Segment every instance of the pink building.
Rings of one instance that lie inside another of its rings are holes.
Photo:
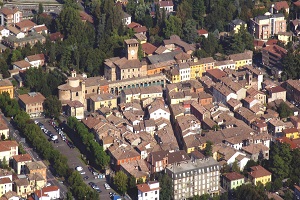
[[[250,31],[254,36],[255,38],[260,39],[266,40],[268,39],[279,32],[286,32],[286,21],[283,14],[282,13],[274,14],[266,13],[266,14],[262,16],[258,16],[253,19],[250,19]]]

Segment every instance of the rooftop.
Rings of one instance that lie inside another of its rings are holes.
[[[23,103],[27,105],[28,104],[36,103],[40,103],[44,102],[45,98],[41,93],[37,92],[31,92],[31,93],[20,95],[19,96],[19,100],[23,102]]]
[[[231,181],[236,180],[242,179],[245,177],[241,174],[236,172],[229,172],[231,173],[226,173],[224,176],[225,178]]]
[[[259,166],[255,166],[251,167],[251,172],[248,172],[249,176],[253,177],[254,178],[258,178],[266,176],[272,175],[272,173],[268,171],[264,168],[262,166],[258,165]]]
[[[166,169],[171,172],[176,174],[189,171],[193,171],[198,169],[202,169],[202,173],[207,173],[208,166],[209,167],[215,170],[219,170],[220,168],[219,163],[211,157],[207,157],[209,158],[202,159],[190,160],[175,164],[167,167]],[[214,170],[210,170],[212,171]]]

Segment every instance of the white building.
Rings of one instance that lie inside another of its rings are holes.
[[[225,60],[223,61],[216,61],[215,64],[215,68],[217,68],[221,70],[223,70],[227,68],[235,70],[235,68],[236,66],[234,61],[232,60]]]
[[[173,8],[174,6],[173,1],[160,1],[158,2],[160,9],[164,9],[166,12],[167,13],[173,12]]]
[[[10,31],[3,26],[0,26],[0,39],[1,41],[3,37],[8,37],[10,35]]]
[[[131,25],[132,19],[131,21],[132,17],[132,16],[125,12],[123,12],[123,14],[122,21],[125,26],[129,25],[130,23]]]
[[[25,59],[25,61],[29,62],[32,66],[32,67],[36,67],[37,68],[44,65],[45,61],[45,57],[44,54],[37,54],[35,55],[27,56]]]
[[[142,184],[138,184],[137,186],[138,192],[138,200],[159,200],[159,192],[160,188],[159,186],[159,182],[153,181],[150,182]]]
[[[178,66],[180,78],[181,78],[181,81],[185,81],[190,80],[190,67],[188,63],[180,63]]]
[[[229,88],[223,84],[221,83],[217,83],[213,88],[213,93],[214,101],[217,102],[221,102],[226,105],[228,100],[232,98],[235,99],[237,99],[237,94],[234,92]]]
[[[168,107],[162,99],[156,99],[155,101],[151,103],[148,107],[148,110],[150,118],[151,119],[158,120],[156,119],[163,118],[169,120],[170,120],[170,111]]]

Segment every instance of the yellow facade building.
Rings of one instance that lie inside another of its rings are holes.
[[[89,110],[94,112],[102,107],[115,108],[117,108],[117,97],[115,95],[108,93],[104,94],[97,94],[90,97],[89,102]]]
[[[259,183],[257,182],[261,182],[261,184],[266,185],[266,183],[271,182],[272,174],[264,168],[262,166],[258,165],[259,166],[255,166],[251,167],[251,170],[252,171],[248,172],[248,177],[251,182],[256,186]]]
[[[206,57],[208,58],[202,58],[198,60],[197,58],[194,58],[194,60],[188,63],[190,67],[190,80],[195,79],[199,77],[203,77],[202,76],[204,72],[205,74],[206,70],[214,69],[215,60],[211,57]]]
[[[291,139],[298,139],[299,137],[299,133],[297,129],[295,128],[291,128],[287,129],[284,129],[283,132],[284,136]]]
[[[252,65],[252,62],[253,52],[249,50],[245,50],[245,52],[236,54],[233,54],[229,55],[229,59],[233,60],[235,63],[236,70],[237,70],[242,67],[248,65]]]
[[[10,98],[14,98],[14,91],[13,84],[7,79],[4,79],[0,80],[0,94],[1,94],[5,92],[9,93],[10,97]]]

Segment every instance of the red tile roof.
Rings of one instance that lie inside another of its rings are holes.
[[[143,26],[139,27],[133,28],[134,32],[137,33],[142,33],[147,31],[148,30],[146,26]]]
[[[31,93],[27,94],[19,95],[19,100],[23,102],[25,105],[35,103],[43,103],[45,99],[45,98],[41,93],[37,92],[35,93]]]
[[[138,23],[134,22],[133,22],[128,25],[126,26],[129,28],[134,28],[142,26]]]
[[[279,2],[275,2],[274,8],[278,11],[280,11],[282,9],[288,9],[289,7],[288,3],[285,1],[281,1]]]
[[[228,173],[223,176],[225,177],[229,180],[231,181],[236,180],[242,179],[245,177],[239,173],[235,172],[230,172],[232,173]]]
[[[254,40],[253,43],[255,47],[262,47],[263,46],[265,42],[261,40]]]
[[[45,60],[45,58],[44,54],[34,54],[36,55],[27,56],[27,58],[29,61],[29,62],[41,60]]]
[[[17,162],[21,162],[28,161],[32,160],[31,156],[28,154],[20,154],[22,155],[17,155],[13,156],[13,159]]]
[[[142,193],[147,192],[157,190],[160,188],[156,188],[150,189],[150,186],[146,183],[142,184],[138,184],[137,187],[138,190],[144,192]]]
[[[219,79],[223,77],[226,77],[226,73],[223,71],[219,69],[210,69],[212,70],[208,70],[206,71],[207,75],[210,75],[214,77],[215,78]]]
[[[255,166],[251,167],[251,172],[248,172],[249,175],[254,178],[258,178],[270,175],[271,175],[273,174],[261,166],[259,165],[257,166]]]
[[[287,50],[277,45],[269,45],[271,46],[264,47],[263,50],[268,51],[268,52],[273,54],[281,58],[287,54]]]
[[[87,21],[93,24],[94,23],[93,18],[92,16],[83,11],[79,11],[79,14],[81,18],[81,20]]]
[[[37,25],[38,24],[36,24],[30,20],[22,20],[22,21],[16,24],[16,26],[20,28],[20,29],[25,28],[31,28]]]
[[[297,2],[293,2],[294,5],[298,7],[300,7],[300,1],[295,1]]]
[[[50,39],[51,41],[55,41],[61,39],[63,39],[64,36],[62,36],[64,35],[59,32],[57,32],[55,33],[50,34]]]
[[[158,3],[160,7],[163,7],[174,6],[173,1],[159,1]]]
[[[269,39],[266,43],[267,47],[269,45],[276,45],[278,41],[277,39]]]
[[[149,43],[145,43],[141,45],[143,51],[148,55],[152,54],[156,51],[157,47]]]
[[[199,36],[200,35],[208,34],[208,31],[204,29],[199,29],[201,30],[197,30]]]
[[[282,92],[287,91],[285,89],[280,86],[277,86],[268,88],[265,89],[269,91],[267,92],[274,93]]]

